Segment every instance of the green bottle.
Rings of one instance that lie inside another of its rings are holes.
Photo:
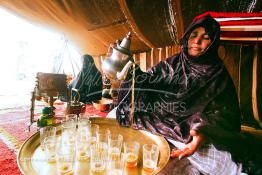
[[[39,118],[37,122],[37,125],[38,127],[42,127],[49,126],[54,124],[54,116],[53,107],[47,106],[49,107],[44,107],[42,110],[41,116]]]

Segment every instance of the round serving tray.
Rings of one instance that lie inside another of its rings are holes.
[[[153,143],[158,145],[160,149],[160,154],[157,168],[154,172],[149,174],[157,174],[160,170],[164,168],[168,161],[169,160],[170,150],[169,146],[167,142],[164,138],[160,136],[154,135],[146,131],[140,130],[135,130],[131,128],[123,127],[119,126],[115,119],[95,118],[90,118],[91,122],[99,125],[101,130],[107,129],[107,128],[111,130],[112,134],[119,133],[123,135],[125,142],[130,140],[139,142],[141,146],[144,144]],[[40,148],[39,132],[38,132],[32,136],[27,140],[24,143],[20,149],[17,159],[18,165],[22,173],[26,175],[56,175],[56,163],[47,163],[45,160],[45,154]],[[142,170],[142,148],[140,149],[138,165],[136,168],[129,169],[125,169],[125,173],[123,174],[129,175],[133,175],[148,174]],[[83,166],[79,162],[76,175],[84,175],[89,174],[89,166],[86,162]],[[57,131],[59,135],[62,131]],[[58,126],[58,130],[61,128]]]

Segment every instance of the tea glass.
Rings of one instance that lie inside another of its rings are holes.
[[[124,155],[125,163],[127,168],[131,168],[136,167],[138,162],[139,152],[140,144],[138,142],[134,141],[130,141],[128,142],[124,142]]]
[[[120,157],[121,153],[123,140],[123,136],[120,134],[112,136],[111,137],[109,140],[108,145],[108,149],[109,159],[112,160],[118,159]]]
[[[107,144],[108,147],[109,138],[110,140],[111,136],[111,131],[108,129],[104,129],[106,130],[99,130],[99,132],[97,132],[97,142],[101,142]]]
[[[154,144],[144,144],[143,147],[143,170],[147,171],[148,172],[153,172],[157,167],[158,160],[159,156],[159,146]]]
[[[99,174],[100,175],[106,175],[107,166],[108,156],[108,149],[107,144],[103,143],[104,142],[99,142],[99,143],[91,145],[91,149],[90,150],[91,154],[90,163],[90,173],[93,175]]]
[[[90,159],[90,141],[87,139],[83,139],[79,138],[77,139],[76,148],[76,157],[78,161],[85,161]]]
[[[69,120],[67,121],[62,123],[62,137],[61,139],[63,144],[71,145],[76,143],[75,142],[76,136],[75,138],[76,132],[76,122],[73,120]]]
[[[75,171],[75,152],[72,147],[72,150],[64,149],[64,147],[62,147],[61,150],[57,151],[56,159],[57,163],[57,173],[62,175],[73,175]]]
[[[91,146],[92,145],[97,143],[97,135],[99,131],[99,125],[95,124],[90,124],[88,128],[88,135],[90,142]]]
[[[48,163],[54,163],[56,160],[56,153],[57,137],[55,136],[49,136],[45,138],[44,141],[45,150],[46,158]]]
[[[87,118],[79,118],[77,123],[78,127],[78,129],[84,127],[88,127],[91,123],[91,121]]]
[[[107,175],[123,175],[124,173],[124,167],[125,169],[124,162],[124,157],[122,156],[119,157],[113,160],[110,160],[108,164],[108,168]]]
[[[90,139],[89,138],[89,130],[91,123],[91,121],[86,118],[79,118],[78,123],[77,133],[77,137],[82,140]]]
[[[92,117],[92,115],[88,113],[80,113],[79,115],[79,119],[83,118],[88,119]]]
[[[52,126],[45,126],[47,127],[40,128],[40,146],[43,151],[45,150],[44,139],[47,137],[52,136],[56,136],[56,127]]]

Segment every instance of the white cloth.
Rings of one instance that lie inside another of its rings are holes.
[[[188,159],[194,167],[196,167],[202,174],[207,175],[241,175],[242,165],[243,164],[237,164],[233,161],[230,153],[226,151],[221,151],[216,149],[213,144],[208,145],[208,146],[197,151],[192,155],[188,157]],[[179,149],[180,149],[186,146],[184,145],[186,144],[172,140],[168,140]]]
[[[117,107],[113,108],[107,115],[106,118],[116,118],[116,113]]]

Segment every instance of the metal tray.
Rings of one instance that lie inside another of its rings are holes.
[[[146,131],[139,130],[135,130],[131,128],[122,127],[117,123],[115,119],[95,118],[90,118],[91,122],[99,125],[101,130],[106,129],[106,128],[110,129],[112,133],[120,133],[124,136],[124,141],[135,140],[139,142],[141,146],[146,143],[152,143],[157,144],[160,148],[160,154],[157,168],[154,172],[149,174],[157,174],[160,170],[164,168],[168,161],[169,160],[170,150],[169,146],[167,142],[164,138],[160,136],[154,135]],[[27,140],[25,142],[20,149],[17,159],[17,162],[21,172],[26,175],[56,175],[56,163],[46,163],[45,158],[44,152],[40,148],[39,132],[38,132],[32,136]],[[143,171],[142,166],[142,149],[140,148],[138,167],[130,169],[126,169],[124,174],[129,175],[133,175],[148,174],[147,172]],[[77,175],[84,175],[89,174],[89,165],[83,165],[82,166],[80,162],[77,169]],[[59,130],[60,125],[57,129]]]

